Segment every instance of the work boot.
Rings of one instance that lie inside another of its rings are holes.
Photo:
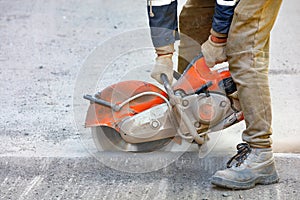
[[[252,148],[246,143],[242,143],[237,145],[238,153],[228,161],[227,165],[227,169],[218,171],[212,177],[211,183],[218,186],[233,189],[248,189],[252,188],[257,184],[270,184],[278,182],[279,178],[276,170],[275,165],[272,149],[270,148]],[[232,164],[233,160],[236,163]]]

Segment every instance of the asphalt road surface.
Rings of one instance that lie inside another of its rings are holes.
[[[245,191],[226,190],[214,187],[210,183],[210,176],[218,169],[224,168],[226,162],[234,152],[235,145],[240,141],[240,134],[244,127],[242,123],[223,131],[206,157],[200,159],[197,153],[192,151],[179,156],[170,164],[167,160],[171,154],[158,153],[135,158],[132,154],[98,153],[91,139],[90,130],[83,127],[85,114],[89,103],[82,99],[82,94],[95,92],[122,79],[139,79],[152,81],[149,76],[149,67],[154,61],[154,55],[148,32],[144,32],[148,26],[144,0],[109,1],[101,0],[70,1],[0,0],[0,142],[0,199],[174,199],[299,199],[300,176],[298,168],[300,167],[300,139],[298,135],[300,131],[300,89],[300,60],[300,22],[299,17],[300,7],[296,0],[284,1],[278,19],[272,32],[271,41],[270,83],[273,107],[274,151],[280,178],[279,183],[267,186],[261,186]],[[166,161],[164,168],[159,167],[146,173],[133,173],[135,168],[141,163],[145,166],[159,166]],[[143,49],[134,47],[139,40],[147,45]],[[92,64],[96,64],[89,72],[84,69]],[[179,1],[180,7],[184,1]]]

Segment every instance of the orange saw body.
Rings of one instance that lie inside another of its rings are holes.
[[[124,150],[134,151],[140,148],[128,148],[128,144],[136,144],[138,147],[150,142],[153,147],[153,142],[178,137],[201,144],[205,142],[203,137],[208,131],[212,132],[223,129],[244,119],[239,107],[238,99],[234,99],[230,95],[237,91],[228,69],[224,69],[212,71],[208,68],[203,57],[200,55],[190,64],[172,87],[163,74],[161,77],[164,83],[165,91],[150,83],[134,80],[125,81],[117,83],[106,88],[93,96],[87,94],[84,98],[90,100],[91,103],[88,109],[85,124],[86,127],[94,127],[99,128],[96,134],[99,135],[101,127],[107,127],[113,130],[114,133],[107,132],[104,133],[110,142]],[[108,140],[98,139],[100,143],[107,142]],[[121,143],[126,144],[121,147]]]

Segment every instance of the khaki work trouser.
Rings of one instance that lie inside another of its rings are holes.
[[[205,42],[210,34],[210,31],[212,23],[212,19],[214,12],[215,0],[187,0],[186,4],[184,5],[179,17],[180,42],[179,46],[178,67],[178,72],[182,73],[188,65],[193,59],[195,57],[200,53],[201,48],[201,44]]]
[[[243,133],[242,138],[253,147],[270,147],[272,143],[270,136],[272,133],[271,124],[272,118],[270,93],[268,79],[269,53],[270,32],[273,26],[279,10],[282,0],[240,0],[240,1],[236,8],[228,36],[227,47],[227,55],[231,73],[234,80],[237,85],[238,93],[246,124],[246,129]]]

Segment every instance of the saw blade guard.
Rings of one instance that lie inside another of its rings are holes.
[[[95,95],[95,98],[109,103],[118,107],[119,108],[118,112],[108,106],[103,105],[96,103],[91,103],[88,109],[85,124],[86,127],[103,126],[107,126],[119,131],[119,126],[117,125],[125,119],[157,105],[164,103],[167,100],[168,96],[165,92],[153,84],[141,81],[131,80],[117,83],[106,88],[100,92]]]

